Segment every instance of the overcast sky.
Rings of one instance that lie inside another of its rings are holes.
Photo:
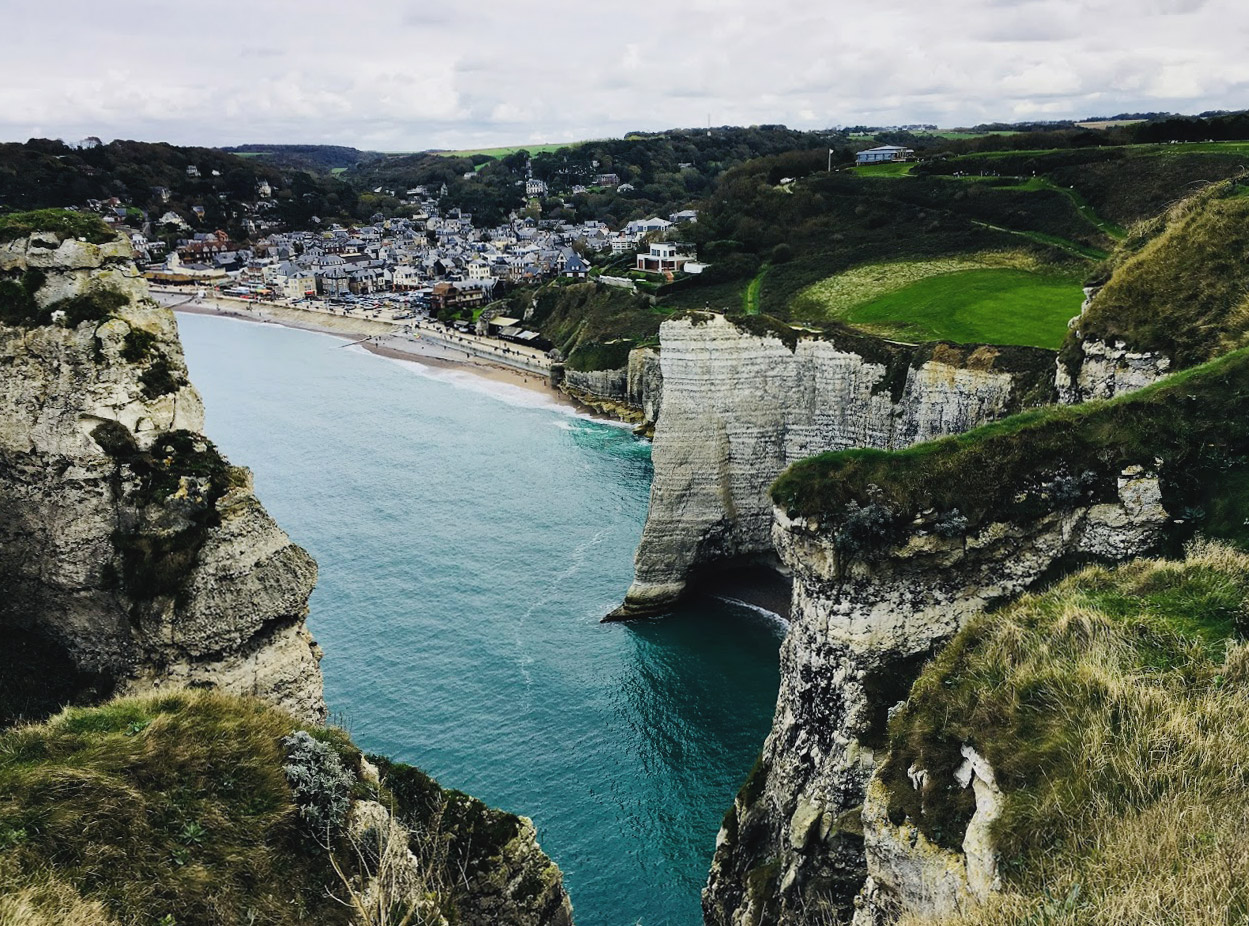
[[[695,0],[652,3],[480,0],[474,2],[226,0],[197,4],[147,0],[62,0],[52,5],[5,1],[3,51],[0,57],[0,140],[94,135],[208,145],[250,142],[330,143],[390,151],[561,141],[622,135],[629,130],[729,124],[783,123],[795,128],[928,122],[947,127],[983,122],[1076,117],[1140,110],[1192,111],[1249,108],[1249,2],[1242,0]]]

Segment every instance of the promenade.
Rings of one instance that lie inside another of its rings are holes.
[[[420,318],[397,319],[393,310],[383,309],[375,314],[338,311],[320,302],[277,302],[243,300],[211,294],[200,298],[185,290],[151,287],[150,292],[166,305],[221,312],[368,339],[384,339],[394,349],[403,350],[404,342],[413,349],[422,343],[439,347],[442,359],[450,359],[461,352],[465,358],[476,358],[523,372],[549,378],[552,362],[546,353],[536,348],[455,330],[436,321]]]

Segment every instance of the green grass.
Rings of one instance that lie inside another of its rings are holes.
[[[914,162],[886,162],[886,163],[863,165],[852,168],[853,172],[864,177],[907,177],[914,166]]]
[[[743,293],[743,311],[748,315],[758,315],[760,311],[760,296],[764,280],[770,265],[766,263],[761,266],[759,271],[749,283]]]
[[[60,209],[46,209],[33,211],[0,214],[0,243],[27,236],[34,232],[51,232],[63,237],[84,238],[92,243],[102,244],[113,240],[118,236],[93,213],[83,213]]]
[[[1014,269],[998,268],[965,270],[928,277],[849,309],[840,316],[847,323],[874,334],[915,343],[933,340],[1057,348],[1063,341],[1069,319],[1078,314],[1083,295],[1079,283],[1067,278]]]
[[[456,157],[470,157],[474,155],[482,155],[497,159],[502,158],[522,150],[527,151],[532,155],[554,152],[562,148],[575,147],[582,142],[568,142],[564,143],[554,143],[523,145],[430,152],[441,156]]]
[[[1242,874],[1249,862],[1249,780],[1242,771],[1249,763],[1249,647],[1243,642],[1249,605],[1249,556],[1226,547],[1200,542],[1179,562],[1142,560],[1111,569],[1096,566],[966,627],[921,674],[905,707],[890,722],[890,753],[879,775],[893,823],[908,819],[936,843],[957,849],[973,808],[970,792],[951,781],[965,743],[988,759],[1005,799],[992,835],[1001,860],[1003,891],[961,916],[924,922],[986,926],[1107,924],[1129,926],[1163,923],[1242,923],[1249,912],[1249,892]],[[913,766],[929,771],[928,779],[917,791],[907,773]]]
[[[1174,145],[1166,144],[1134,146],[1143,149],[1143,153],[1155,155],[1180,155],[1192,153],[1224,154],[1249,156],[1249,141],[1212,141],[1208,142],[1179,143]]]

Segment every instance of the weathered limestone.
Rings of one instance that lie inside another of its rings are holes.
[[[991,827],[1000,815],[1003,797],[989,763],[970,746],[962,746],[964,762],[955,772],[956,783],[963,788],[972,787],[975,797],[975,811],[964,836],[961,852],[952,852],[933,843],[908,820],[896,825],[889,818],[887,789],[875,778],[868,785],[861,815],[868,877],[857,900],[852,926],[886,926],[904,913],[937,918],[952,915],[984,901],[992,891],[1001,888],[997,872],[998,859],[991,837]],[[916,780],[928,773],[924,769],[911,769]]]
[[[923,850],[908,860],[897,846],[913,844],[908,834],[878,829],[879,815],[858,811],[883,746],[889,710],[904,699],[924,659],[970,616],[1018,596],[1071,556],[1119,561],[1155,548],[1168,521],[1156,474],[1133,465],[1119,476],[1116,500],[1051,511],[1028,523],[992,522],[963,537],[942,537],[934,530],[935,516],[917,519],[908,537],[872,562],[847,561],[834,544],[835,526],[775,513],[774,541],[783,561],[794,573],[794,595],[790,629],[781,651],[781,685],[775,718],[756,773],[743,789],[719,839],[703,906],[710,924],[802,923],[808,911],[828,906],[843,923],[853,914],[853,901],[868,874],[864,840],[878,848],[875,888],[909,911],[959,894],[949,883],[976,894],[993,881],[992,853],[983,826],[970,835],[974,858],[959,861],[962,881],[945,876],[953,862]],[[969,780],[992,782],[991,772],[969,758]],[[914,886],[905,872],[920,872]]]
[[[1150,385],[1171,373],[1171,359],[1163,355],[1130,350],[1124,341],[1118,340],[1112,345],[1100,340],[1083,338],[1079,323],[1097,295],[1095,288],[1085,288],[1086,298],[1079,315],[1071,321],[1073,341],[1063,352],[1072,356],[1058,358],[1055,380],[1059,401],[1065,404],[1076,404],[1095,399],[1108,399]]]
[[[623,605],[612,617],[632,617],[663,611],[682,594],[691,569],[709,562],[771,554],[769,486],[788,464],[822,452],[857,447],[893,449],[965,430],[1018,409],[1034,394],[1047,399],[1049,353],[1027,349],[966,348],[890,346],[864,339],[799,339],[793,348],[774,335],[750,333],[723,316],[701,313],[661,325],[663,403],[652,450],[655,472],[647,521],[635,559],[635,578]]]
[[[172,683],[213,685],[235,693],[259,695],[310,721],[325,718],[318,649],[304,627],[308,597],[315,583],[316,565],[269,517],[255,497],[247,471],[229,467],[202,438],[203,410],[199,396],[189,383],[173,314],[150,300],[123,238],[100,246],[44,233],[0,245],[0,273],[11,277],[35,267],[47,276],[34,298],[41,307],[71,297],[114,291],[126,300],[101,320],[25,327],[0,325],[0,628],[35,636],[64,652],[79,671],[102,677],[117,691],[133,692]]]
[[[639,348],[630,351],[627,366],[619,369],[587,371],[563,369],[561,388],[576,399],[598,410],[637,425],[649,433],[657,422],[662,396],[662,378],[658,352],[651,348]]]

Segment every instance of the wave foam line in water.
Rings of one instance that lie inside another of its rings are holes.
[[[596,418],[568,404],[529,388],[495,380],[483,375],[464,370],[437,367],[423,363],[419,357],[413,355],[412,359],[391,357],[374,354],[358,344],[347,345],[348,350],[362,352],[394,364],[411,373],[481,394],[515,407],[531,408],[552,411],[568,416],[609,426],[632,429],[631,424],[610,419]],[[560,422],[561,427],[573,427]]]
[[[712,595],[715,599],[734,606],[751,611],[765,618],[781,630],[787,632],[790,626],[790,622],[788,618],[774,611],[753,603],[725,595]]]

